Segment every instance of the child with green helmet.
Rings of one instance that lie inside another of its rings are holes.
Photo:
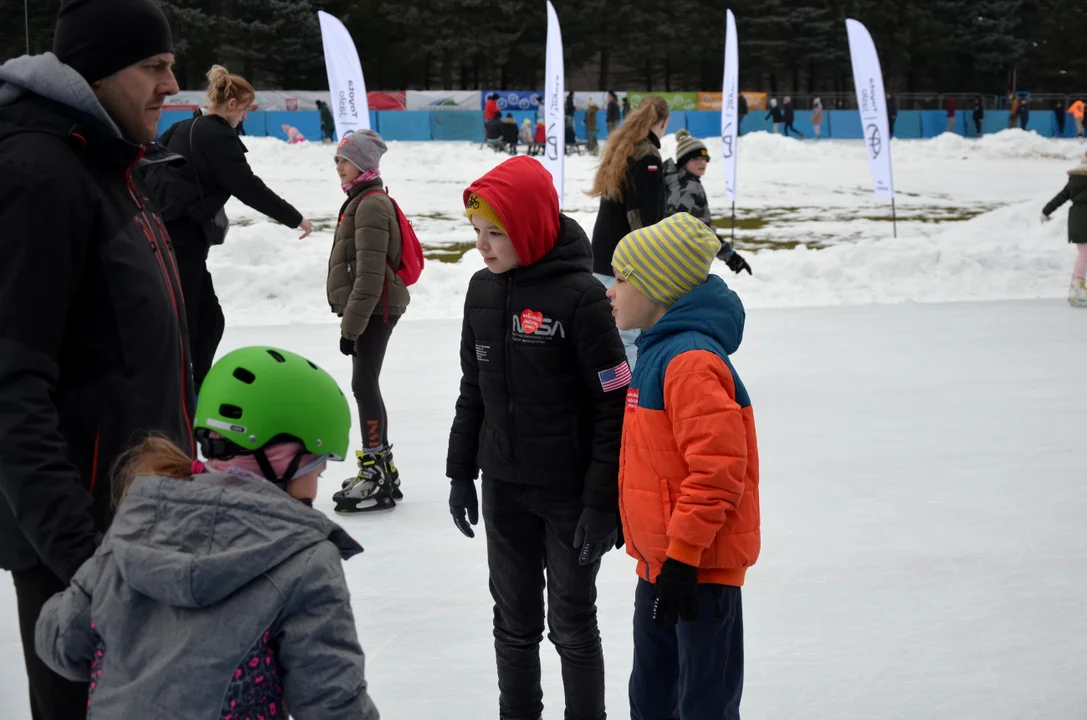
[[[210,370],[201,388],[194,429],[206,462],[195,460],[165,437],[150,437],[119,461],[113,479],[120,508],[97,553],[79,569],[67,590],[48,601],[36,625],[36,652],[51,669],[70,680],[90,683],[89,707],[102,717],[155,717],[168,707],[178,717],[292,717],[298,720],[377,720],[379,714],[369,695],[342,562],[363,550],[345,531],[311,506],[327,461],[342,461],[348,451],[351,417],[346,399],[332,376],[299,355],[271,347],[247,347],[226,354]]]

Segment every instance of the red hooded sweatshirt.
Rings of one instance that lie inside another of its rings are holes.
[[[511,240],[522,266],[532,265],[544,257],[555,246],[560,230],[559,207],[558,198],[551,175],[540,162],[527,156],[518,156],[505,161],[470,185],[463,194],[463,200],[466,208],[471,194],[477,194],[493,208]]]
[[[484,113],[485,120],[488,120],[497,115],[500,115],[500,110],[497,101],[492,99],[488,99],[485,104]]]

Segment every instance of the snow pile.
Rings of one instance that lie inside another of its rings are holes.
[[[974,158],[995,159],[1062,159],[1077,160],[1083,156],[1085,148],[1082,143],[1041,137],[1037,132],[1014,128],[983,136],[979,139],[968,139],[956,134],[945,133],[931,139],[920,141],[906,141],[896,140],[891,147],[896,159],[921,160],[944,160],[952,158],[970,159]]]
[[[996,158],[1012,151],[1005,136],[1044,156],[1049,144],[1079,154],[1079,143],[1049,141],[1021,131],[1007,131],[979,141],[956,138],[903,142],[896,158],[896,183],[899,193],[899,238],[893,240],[888,203],[872,196],[867,163],[861,143],[802,142],[762,133],[745,136],[740,175],[739,217],[763,221],[760,229],[740,231],[740,243],[781,244],[781,249],[746,250],[756,275],[736,277],[721,263],[715,267],[752,307],[825,305],[1060,297],[1065,291],[1074,253],[1066,245],[1066,209],[1056,212],[1056,221],[1043,227],[1036,220],[1042,206],[1067,180],[1068,159],[1042,157]],[[314,143],[293,147],[273,139],[248,139],[250,163],[264,181],[313,220],[318,230],[306,240],[233,200],[226,207],[234,225],[224,246],[214,248],[208,261],[230,325],[250,325],[289,322],[336,322],[327,305],[325,285],[332,234],[344,198],[333,168],[334,146]],[[507,157],[464,143],[393,143],[382,164],[383,177],[429,250],[442,250],[457,263],[429,261],[420,282],[413,288],[409,319],[458,317],[469,277],[484,266],[471,248],[475,238],[463,213],[462,192],[468,184]],[[591,235],[599,202],[581,192],[590,185],[598,159],[576,155],[568,158],[565,209]],[[712,162],[704,182],[716,217],[726,215],[722,162]],[[982,149],[966,159],[933,151],[942,144]],[[675,138],[665,138],[666,156]]]

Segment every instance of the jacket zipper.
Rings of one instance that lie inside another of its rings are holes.
[[[507,391],[510,446],[513,457],[514,470],[518,481],[523,483],[520,472],[516,442],[516,426],[514,420],[514,409],[512,373],[513,352],[512,325],[511,330],[506,336],[506,369],[505,376]],[[512,291],[513,281],[512,270],[507,278],[506,305],[506,322],[512,322]]]
[[[142,146],[136,158],[126,169],[126,183],[130,194],[137,206],[139,213],[136,219],[149,243],[150,248],[155,256],[167,288],[178,322],[178,338],[180,358],[181,388],[180,396],[190,444],[190,455],[196,456],[195,441],[187,405],[185,372],[186,366],[186,349],[181,327],[181,314],[174,288],[174,279],[180,289],[180,282],[175,262],[171,253],[170,262],[174,269],[173,279],[164,261],[161,249],[156,241],[151,222],[147,217],[142,199],[137,191],[131,175],[133,167],[143,156],[145,150]],[[163,236],[168,240],[168,233],[164,231]]]

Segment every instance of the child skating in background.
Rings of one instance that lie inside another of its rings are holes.
[[[473,275],[466,297],[460,354],[462,377],[449,444],[447,474],[451,481],[449,504],[456,527],[470,539],[479,516],[475,479],[482,469],[483,512],[494,615],[494,634],[498,669],[500,718],[538,719],[543,711],[539,649],[545,624],[544,589],[546,579],[549,635],[561,658],[567,719],[601,720],[605,717],[603,656],[596,616],[596,577],[602,555],[621,543],[617,522],[618,456],[625,388],[631,373],[602,285],[593,277],[589,241],[577,222],[561,214],[551,176],[538,161],[523,156],[508,160],[472,184],[463,196],[487,268]]]
[[[1077,259],[1074,266],[1068,298],[1069,304],[1075,307],[1087,307],[1087,288],[1084,281],[1087,276],[1087,155],[1077,167],[1068,170],[1069,179],[1066,185],[1043,209],[1041,218],[1043,223],[1049,221],[1052,213],[1066,202],[1071,201],[1072,205],[1068,215],[1068,242],[1076,245],[1078,252]]]
[[[707,195],[701,179],[706,173],[710,158],[706,145],[683,128],[676,132],[677,146],[675,163],[670,159],[664,162],[666,196],[665,211],[666,217],[681,212],[689,213],[704,223],[716,233],[709,208]],[[743,257],[733,249],[729,242],[719,236],[721,247],[717,255],[733,272],[738,273],[745,270],[751,275],[751,267]]]
[[[296,128],[288,124],[282,124],[281,129],[287,136],[287,144],[299,144],[307,142],[305,136]]]
[[[330,308],[340,316],[340,352],[353,360],[352,389],[358,406],[364,448],[356,453],[358,471],[333,497],[338,512],[362,512],[392,509],[403,498],[399,473],[393,460],[388,433],[388,417],[379,382],[382,365],[393,330],[410,303],[410,291],[396,271],[405,255],[396,207],[385,191],[378,164],[388,148],[379,134],[369,129],[350,134],[341,142],[335,156],[337,170],[346,199],[340,211],[329,261],[327,292]]]
[[[743,678],[743,635],[741,591],[747,568],[755,563],[760,552],[759,467],[755,426],[750,399],[729,358],[740,346],[745,316],[741,301],[718,276],[707,274],[719,244],[715,235],[692,215],[681,213],[627,235],[619,244],[612,259],[616,283],[608,290],[619,329],[641,328],[640,356],[627,397],[620,465],[620,509],[629,554],[638,560],[634,621],[634,663],[629,688],[631,718],[678,718],[682,720],[738,720]]]
[[[367,693],[363,652],[359,644],[342,563],[363,549],[339,527],[310,506],[327,461],[342,461],[348,449],[351,419],[346,399],[333,378],[301,356],[271,347],[248,347],[227,354],[211,368],[202,386],[194,425],[206,465],[163,438],[149,438],[119,460],[113,481],[121,502],[114,522],[94,556],[79,569],[70,586],[47,603],[36,624],[36,651],[49,668],[72,681],[90,682],[89,712],[96,718],[294,718],[298,720],[377,720],[378,712]]]

